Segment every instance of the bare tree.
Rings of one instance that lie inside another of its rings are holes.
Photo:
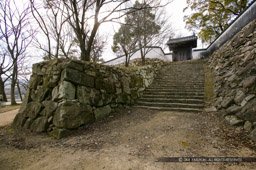
[[[64,17],[65,9],[64,3],[60,0],[56,0],[52,1],[53,0],[40,1],[30,0],[32,14],[38,26],[39,32],[39,38],[35,38],[34,42],[37,48],[41,49],[46,54],[45,57],[50,60],[53,58],[57,58],[61,56],[68,58],[72,50],[72,48],[76,45],[72,29],[67,22],[68,19]],[[40,40],[43,35],[46,40],[46,45]]]
[[[31,42],[34,35],[34,32],[30,26],[30,19],[29,17],[30,9],[29,5],[24,6],[24,8],[18,7],[14,0],[6,0],[0,2],[0,18],[1,22],[0,31],[2,35],[3,38],[0,40],[4,43],[9,56],[10,56],[13,66],[11,78],[11,105],[15,105],[16,104],[15,95],[15,88],[18,75],[18,63],[20,59],[20,57],[25,56],[25,51],[26,53],[27,48]]]
[[[140,6],[139,8],[135,8],[131,5],[126,5],[132,1],[128,0],[124,0],[120,1],[114,0],[66,0],[64,2],[67,10],[66,17],[69,23],[73,29],[76,35],[77,40],[78,40],[81,53],[81,60],[90,61],[90,56],[95,38],[98,30],[101,24],[107,22],[118,22],[120,18],[122,18],[128,14],[141,10],[149,6]],[[157,6],[150,6],[150,8],[156,8],[162,6],[164,6],[170,2],[167,0],[168,2],[164,4],[157,4]]]
[[[104,49],[107,43],[107,37],[101,36],[100,36],[97,34],[94,41],[92,45],[92,48],[90,56],[91,56],[91,61],[95,63],[99,62],[102,59],[100,59],[102,56],[103,51],[104,53]]]
[[[0,47],[0,64],[1,62],[0,67],[0,93],[3,97],[3,101],[7,101],[7,97],[5,91],[5,83],[10,77],[11,76],[7,74],[10,70],[12,68],[13,64],[10,60],[9,56],[7,54],[6,49],[5,51],[4,47]]]

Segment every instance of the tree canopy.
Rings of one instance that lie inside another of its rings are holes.
[[[130,11],[126,16],[124,25],[120,27],[118,32],[114,35],[114,45],[111,49],[115,52],[122,52],[126,57],[126,65],[128,66],[129,59],[132,54],[137,50],[140,50],[141,53],[142,63],[144,63],[146,53],[146,46],[151,45],[151,43],[154,39],[155,35],[157,35],[162,27],[160,25],[156,23],[156,16],[153,11],[153,8],[145,1],[141,3],[137,1],[136,1],[133,7]]]
[[[193,10],[191,15],[187,15],[183,18],[186,22],[186,26],[190,31],[200,30],[199,32],[199,36],[203,41],[207,42],[211,42],[225,30],[231,21],[245,9],[248,3],[248,0],[187,0],[187,2],[188,6],[183,10],[185,11],[189,9]]]

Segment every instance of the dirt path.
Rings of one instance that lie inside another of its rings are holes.
[[[214,115],[205,113],[193,113],[165,112],[140,109],[133,109],[129,115],[127,110],[123,110],[119,113],[112,116],[103,121],[90,125],[89,128],[83,127],[76,131],[72,136],[60,140],[56,140],[46,135],[31,134],[25,131],[15,131],[8,126],[0,128],[0,169],[24,169],[28,170],[41,169],[82,169],[95,170],[99,169],[114,170],[135,170],[144,169],[151,170],[159,169],[196,170],[201,169],[214,170],[219,169],[223,170],[228,169],[232,170],[251,169],[255,169],[256,163],[241,163],[237,164],[231,163],[165,163],[155,161],[160,157],[227,157],[256,157],[255,143],[250,142],[241,134],[246,133],[239,128],[229,128]]]
[[[13,120],[15,116],[18,112],[19,109],[15,109],[17,110],[14,110],[6,112],[0,114],[0,127],[3,126],[10,124]]]

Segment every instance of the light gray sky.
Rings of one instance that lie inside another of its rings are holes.
[[[178,36],[182,35],[183,36],[193,35],[192,34],[192,33],[185,29],[185,23],[183,20],[184,15],[183,10],[186,6],[187,5],[186,0],[172,0],[174,1],[164,8],[166,8],[167,15],[170,16],[169,21],[173,27],[175,35]],[[107,61],[116,57],[117,57],[115,53],[112,52],[111,48],[113,41],[113,36],[114,34],[113,27],[117,28],[115,25],[114,27],[112,23],[108,23],[103,25],[99,28],[100,33],[107,34],[109,35],[108,39],[108,43],[103,54],[103,58],[106,62]],[[167,53],[169,52],[167,48],[163,50]],[[163,42],[164,44],[167,42]]]

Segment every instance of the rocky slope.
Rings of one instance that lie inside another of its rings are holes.
[[[222,114],[229,123],[234,126],[244,126],[244,129],[251,132],[250,134],[252,140],[256,141],[256,20],[254,20],[245,27],[235,36],[225,44],[218,50],[211,55],[209,59],[209,65],[213,71],[215,75],[215,91],[216,99],[215,106]]]

